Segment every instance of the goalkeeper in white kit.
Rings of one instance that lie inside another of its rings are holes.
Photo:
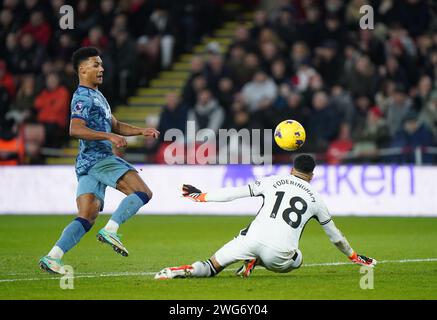
[[[237,271],[237,275],[248,277],[257,264],[263,266],[268,270],[282,273],[289,272],[300,267],[302,263],[302,254],[299,248],[299,240],[306,224],[311,218],[315,218],[323,228],[332,243],[353,262],[362,265],[372,267],[376,264],[376,260],[356,253],[342,234],[335,225],[326,206],[319,195],[310,184],[316,164],[313,158],[308,155],[299,155],[295,160],[291,175],[284,175],[265,177],[243,187],[225,188],[209,193],[204,193],[190,185],[183,185],[183,196],[197,202],[223,202],[245,197],[263,196],[263,204],[255,218],[248,227],[240,231],[239,235],[219,249],[211,258],[205,261],[197,261],[190,265],[166,268],[155,274],[155,279],[165,279],[195,277],[209,277],[214,276],[231,264],[240,261],[244,261],[243,266]]]

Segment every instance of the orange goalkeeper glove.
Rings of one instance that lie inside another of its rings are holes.
[[[185,183],[182,187],[182,196],[196,202],[206,202],[206,193],[202,193],[201,190],[200,190],[193,186],[186,184]]]
[[[363,255],[359,255],[355,252],[353,252],[353,253],[350,257],[349,255],[349,260],[350,260],[354,263],[361,265],[370,267],[374,267],[375,266],[377,262],[375,259],[367,257]]]

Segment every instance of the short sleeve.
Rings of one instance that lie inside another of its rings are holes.
[[[251,197],[252,196],[259,196],[264,193],[266,184],[266,180],[264,179],[259,179],[248,185]]]
[[[83,119],[88,123],[90,110],[92,106],[92,101],[89,97],[83,96],[77,96],[72,100],[71,107],[71,119],[76,118]]]

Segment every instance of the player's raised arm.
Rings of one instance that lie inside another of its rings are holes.
[[[151,137],[155,138],[155,139],[159,137],[160,132],[153,128],[142,128],[138,127],[119,121],[113,116],[112,117],[112,131],[123,136],[135,136],[142,135],[146,137]]]
[[[182,185],[182,192],[184,197],[197,202],[226,202],[241,198],[259,196],[263,194],[265,182],[265,178],[263,178],[250,183],[245,186],[240,187],[222,188],[211,192],[205,193],[193,186],[186,184]]]
[[[244,186],[242,187],[224,188],[213,191],[214,192],[205,193],[193,186],[186,184],[182,186],[182,196],[196,202],[226,202],[241,198],[253,196],[249,185]]]

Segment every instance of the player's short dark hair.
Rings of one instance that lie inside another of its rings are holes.
[[[80,63],[86,60],[90,57],[99,56],[99,52],[96,48],[92,47],[82,47],[75,51],[72,56],[72,61],[74,69],[78,74],[78,72],[79,67]]]
[[[314,158],[312,156],[305,154],[297,156],[294,160],[294,168],[298,171],[304,173],[312,173],[316,165]]]

